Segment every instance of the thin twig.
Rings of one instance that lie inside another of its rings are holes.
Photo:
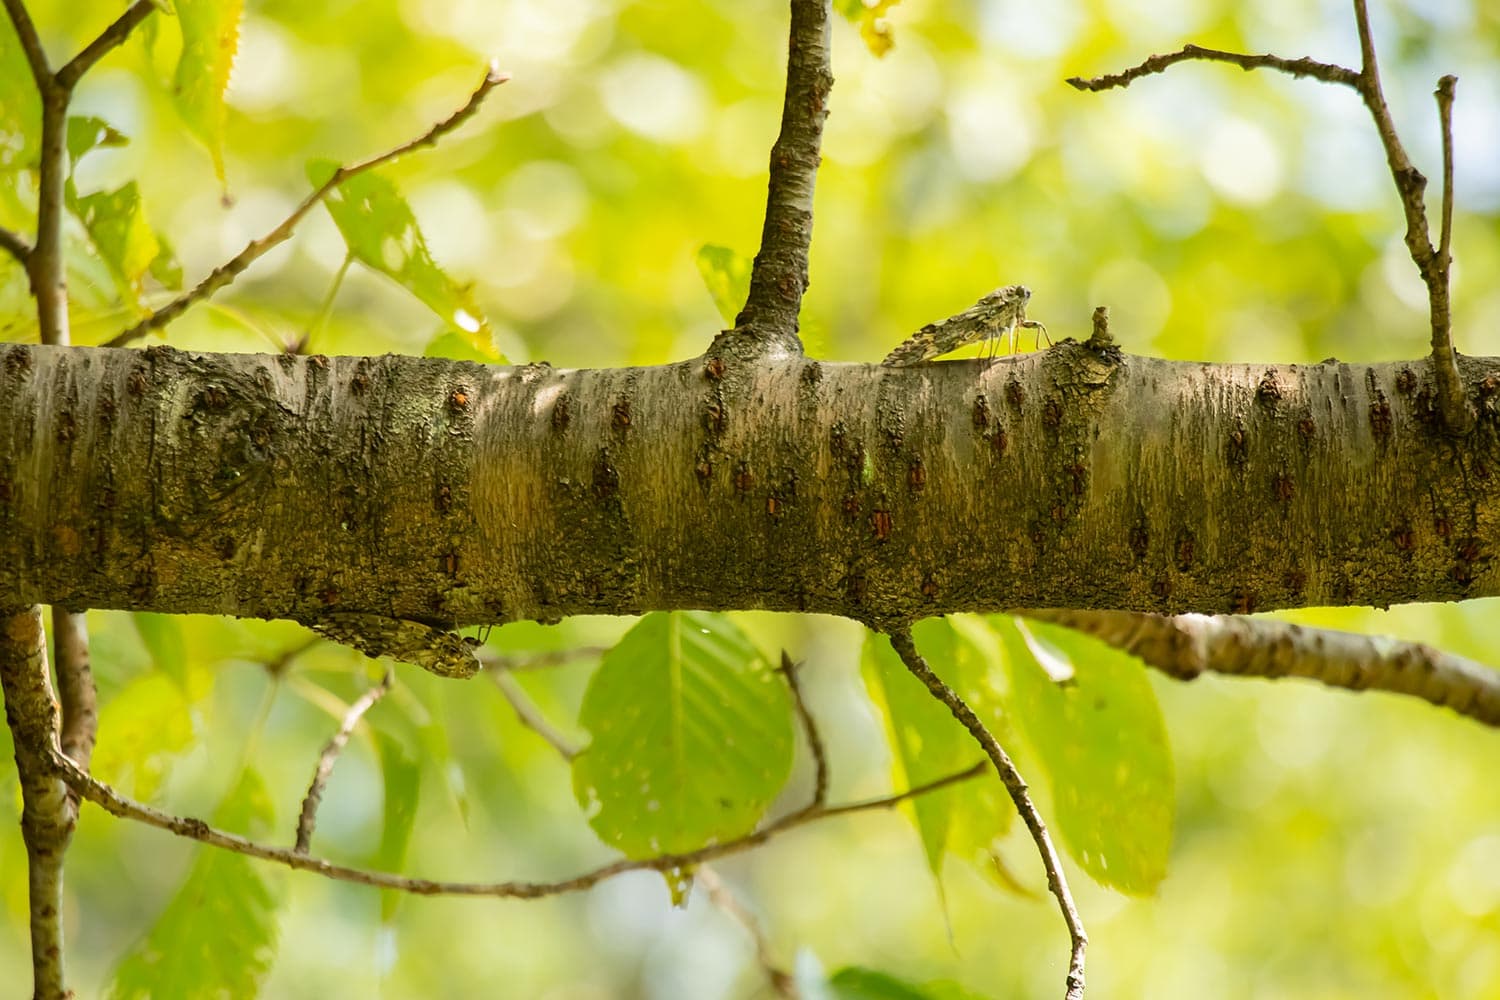
[[[4,5],[11,20],[39,91],[44,92],[51,85],[52,74],[45,50],[23,0],[4,0]]]
[[[924,683],[935,698],[942,702],[983,748],[993,764],[1040,853],[1047,876],[1049,890],[1057,900],[1071,939],[1071,949],[1065,996],[1066,1000],[1081,1000],[1084,988],[1084,965],[1087,937],[1080,917],[1068,887],[1061,861],[1039,812],[1030,798],[1026,783],[1007,754],[989,730],[963,699],[934,672],[917,650],[909,629],[902,627],[889,633],[893,647],[911,673]]]
[[[1247,71],[1259,68],[1271,68],[1298,77],[1309,77],[1358,89],[1360,74],[1344,67],[1307,58],[1289,59],[1270,54],[1247,54],[1224,51],[1188,44],[1176,52],[1153,55],[1140,64],[1118,73],[1091,78],[1074,77],[1066,80],[1069,85],[1081,91],[1095,92],[1127,86],[1140,77],[1163,72],[1172,65],[1186,61],[1215,61],[1231,63]]]
[[[777,996],[794,1000],[799,996],[794,976],[775,963],[769,942],[754,914],[746,907],[710,866],[702,865],[695,870],[694,879],[707,890],[711,902],[747,932],[754,945],[757,963],[765,974]]]
[[[264,236],[251,241],[239,254],[215,268],[193,288],[106,342],[103,346],[121,347],[171,322],[191,307],[231,283],[256,260],[291,236],[302,218],[343,182],[418,149],[432,145],[476,113],[483,100],[492,89],[511,78],[508,74],[500,72],[492,63],[478,87],[460,109],[431,128],[421,136],[381,154],[350,166],[341,166],[321,185],[311,193],[279,224]]]
[[[1500,670],[1418,643],[1327,629],[1308,628],[1284,621],[1236,616],[1177,615],[1161,616],[1131,611],[1019,610],[1025,616],[1077,629],[1135,656],[1164,673],[1181,680],[1191,680],[1206,672],[1245,677],[1299,677],[1350,691],[1376,690],[1416,697],[1494,727],[1500,727]]]
[[[0,248],[6,251],[24,267],[28,265],[28,258],[33,249],[22,235],[4,227],[0,227]]]
[[[794,663],[787,652],[783,649],[779,671],[784,678],[791,693],[795,710],[802,725],[815,768],[814,794],[806,809],[820,809],[826,802],[829,779],[829,771],[826,749],[815,721],[804,699],[797,673],[799,665]]]
[[[1454,189],[1452,113],[1457,77],[1445,74],[1440,80],[1434,95],[1439,108],[1443,167],[1442,210],[1438,256],[1438,265],[1446,275],[1451,265],[1451,241]]]
[[[323,792],[338,758],[347,744],[354,728],[365,713],[379,701],[391,688],[394,678],[393,673],[388,667],[380,682],[368,690],[349,707],[339,728],[324,747],[319,757],[311,783],[302,804],[297,825],[294,851],[305,855],[309,849]]]
[[[57,84],[65,89],[71,90],[82,76],[102,57],[125,41],[134,28],[157,8],[156,0],[137,0],[71,60],[57,71],[55,78]]]
[[[573,661],[601,656],[609,648],[602,646],[584,646],[573,648],[512,655],[498,654],[485,651],[476,653],[485,669],[515,673],[552,668]]]
[[[637,860],[622,859],[566,880],[551,882],[506,882],[484,883],[427,880],[344,866],[286,848],[264,844],[214,828],[201,819],[172,815],[125,797],[80,769],[52,746],[45,762],[48,768],[82,796],[119,818],[134,820],[191,839],[296,869],[315,872],[331,879],[422,895],[447,895],[522,898],[537,898],[588,889],[604,880],[629,871],[686,868],[755,847],[787,831],[817,820],[895,806],[899,803],[981,775],[988,765],[984,762],[898,794],[831,807],[816,813],[792,813],[744,836],[688,852]]]
[[[486,671],[493,679],[496,685],[511,706],[519,721],[538,735],[566,760],[571,761],[579,754],[580,749],[549,722],[512,676],[504,669],[494,669],[487,666]]]
[[[86,615],[80,612],[70,612],[54,607],[52,611],[52,631],[57,663],[57,685],[61,711],[61,728],[60,741],[63,752],[84,768],[88,768],[97,733],[97,693],[91,670]]]
[[[748,333],[760,351],[801,352],[797,332],[801,300],[808,286],[808,254],[812,236],[814,187],[820,159],[821,140],[833,78],[830,66],[829,0],[790,0],[791,16],[785,95],[780,132],[771,152],[767,202],[760,248],[754,260],[747,301],[735,321],[736,328]]]

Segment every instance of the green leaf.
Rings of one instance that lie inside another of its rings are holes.
[[[123,792],[148,801],[154,797],[176,756],[193,744],[195,730],[191,707],[179,685],[163,673],[153,672],[139,676],[128,683],[101,708],[99,724],[101,737],[92,762],[92,769],[97,776]]]
[[[90,194],[76,200],[75,212],[84,225],[94,246],[109,269],[122,298],[132,305],[136,302],[143,276],[152,268],[164,249],[146,219],[136,182],[132,181],[113,191]]]
[[[391,181],[373,172],[365,172],[343,181],[323,200],[353,257],[396,281],[436,313],[449,328],[485,360],[494,363],[504,360],[494,345],[490,326],[472,298],[472,290],[453,281],[433,260],[412,209]],[[339,165],[330,160],[314,160],[307,165],[307,176],[316,187],[333,177]]]
[[[448,329],[429,342],[423,351],[423,356],[472,361],[480,363],[508,363],[504,355],[491,345],[483,349],[477,345],[472,335],[458,333]]]
[[[384,792],[381,840],[374,859],[374,867],[381,871],[400,872],[404,866],[418,805],[422,770],[418,760],[406,752],[399,742],[384,734],[377,733],[376,745],[380,755]],[[381,893],[382,921],[389,921],[399,907],[402,893],[387,890]]]
[[[41,103],[30,68],[10,18],[0,18],[0,169],[9,170],[36,166],[40,141]]]
[[[832,1000],[985,1000],[982,996],[951,982],[935,982],[921,986],[880,971],[862,967],[845,967],[837,972],[826,984],[825,995]]]
[[[109,995],[116,1000],[141,998],[209,996],[224,998],[254,998],[271,969],[277,945],[276,899],[250,859],[229,851],[201,847],[184,882],[145,937],[124,956],[116,970]],[[269,795],[255,772],[247,771],[219,811],[218,822],[236,829],[247,829],[255,818],[269,820]]]
[[[212,158],[216,175],[222,185],[226,183],[223,148],[226,115],[224,97],[239,43],[239,25],[243,11],[243,0],[176,0],[177,16],[182,34],[182,48],[174,78],[173,93],[178,112],[191,131],[207,148]]]
[[[748,297],[752,262],[750,258],[741,255],[729,248],[715,245],[704,245],[697,251],[696,262],[707,289],[726,324],[732,324]]]
[[[1105,644],[1065,629],[992,617],[991,622],[1002,635],[1015,697],[1016,718],[1045,770],[1051,790],[1055,823],[1070,854],[1099,883],[1133,894],[1150,894],[1164,877],[1171,846],[1175,803],[1172,763],[1165,727],[1156,700],[1139,661]],[[1052,681],[1037,656],[1072,665],[1073,678],[1062,684]]]
[[[78,163],[89,151],[98,148],[127,146],[129,138],[99,117],[84,115],[67,117],[66,144],[71,166],[76,169]]]
[[[132,615],[133,623],[152,661],[154,667],[174,680],[185,693],[189,687],[187,680],[189,674],[187,645],[179,617],[171,615],[137,612]]]
[[[792,761],[793,733],[790,702],[782,680],[738,628],[722,616],[703,613],[655,613],[642,618],[603,658],[585,693],[579,719],[593,736],[592,744],[573,763],[574,792],[600,838],[633,858],[684,852],[751,832],[788,778]]]

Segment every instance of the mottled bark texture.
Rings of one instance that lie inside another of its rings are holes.
[[[1457,440],[1438,430],[1428,363],[1219,366],[1135,358],[1067,343],[1043,353],[1002,360],[942,362],[902,369],[790,359],[758,367],[704,358],[656,368],[600,370],[500,367],[422,358],[327,358],[12,346],[0,353],[0,606],[30,603],[311,620],[332,611],[369,611],[446,625],[679,608],[799,610],[844,615],[879,626],[945,612],[1057,607],[1216,612],[1459,599],[1500,593],[1493,554],[1499,541],[1500,359],[1463,359],[1464,383],[1481,417],[1474,433]]]

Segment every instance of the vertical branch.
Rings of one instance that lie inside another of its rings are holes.
[[[1439,110],[1442,148],[1443,176],[1440,237],[1437,263],[1446,277],[1449,273],[1451,264],[1451,242],[1454,177],[1453,153],[1452,113],[1457,78],[1452,75],[1446,75],[1440,79],[1435,95]]]
[[[1084,964],[1087,936],[1069,889],[1059,856],[1039,812],[1030,798],[1027,785],[1012,761],[989,730],[962,698],[933,671],[917,650],[909,629],[903,627],[892,631],[889,636],[893,647],[911,673],[923,682],[933,696],[944,704],[982,747],[994,766],[1040,853],[1046,873],[1049,890],[1057,900],[1071,938],[1071,949],[1065,996],[1066,1000],[1081,1000],[1084,988]]]
[[[736,328],[745,331],[761,353],[800,352],[797,334],[800,304],[808,283],[808,253],[812,236],[813,198],[824,122],[828,114],[827,99],[833,84],[830,62],[829,0],[792,0],[785,97],[780,132],[771,152],[768,194],[760,249],[755,259],[746,303],[736,319]]]
[[[61,711],[61,750],[82,768],[88,769],[97,732],[97,693],[91,671],[86,618],[83,613],[66,611],[55,606],[52,610],[52,629],[57,667],[57,685]]]
[[[78,809],[65,784],[53,774],[48,758],[57,746],[58,710],[51,691],[40,607],[0,609],[0,682],[22,793],[21,831],[27,854],[34,999],[57,1000],[72,995],[65,986],[61,918],[64,855],[76,823]]]

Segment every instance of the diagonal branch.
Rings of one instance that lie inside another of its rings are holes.
[[[82,76],[91,69],[98,60],[125,41],[131,32],[158,7],[156,0],[137,0],[71,60],[57,71],[55,78],[56,84],[64,89],[71,90]]]
[[[724,882],[713,868],[706,865],[696,868],[695,879],[706,888],[711,902],[743,929],[752,938],[757,963],[765,974],[773,991],[777,996],[794,1000],[799,996],[794,976],[776,963],[767,937],[755,916]]]
[[[0,248],[11,255],[24,267],[28,265],[28,259],[32,251],[32,246],[17,232],[0,226]]]
[[[342,752],[359,720],[390,690],[394,680],[393,673],[388,667],[382,680],[367,691],[350,706],[337,730],[322,750],[311,782],[302,804],[297,825],[294,851],[304,854],[308,852],[322,795],[338,757]]]
[[[806,809],[811,810],[825,806],[829,781],[829,770],[826,748],[815,720],[805,701],[797,673],[800,665],[793,662],[783,649],[779,671],[785,679],[793,699],[794,708],[802,726],[814,764],[814,790],[812,798]]]
[[[4,5],[14,28],[35,82],[40,92],[45,93],[52,83],[52,72],[38,33],[23,0],[4,0]]]
[[[987,766],[984,762],[900,793],[809,812],[791,813],[746,835],[688,852],[635,860],[621,859],[569,879],[552,882],[459,882],[428,880],[341,865],[287,848],[265,844],[214,828],[199,818],[172,815],[124,796],[82,770],[53,746],[42,761],[44,769],[87,799],[119,818],[134,820],[194,840],[303,871],[311,871],[331,879],[421,895],[477,896],[531,899],[584,890],[616,875],[639,870],[669,871],[689,867],[756,847],[787,831],[818,820],[896,806],[906,801],[979,776]]]
[[[829,0],[792,0],[785,97],[780,132],[771,152],[767,202],[760,249],[755,258],[746,303],[734,322],[737,329],[745,333],[759,353],[801,353],[797,333],[801,300],[808,286],[808,253],[812,236],[814,186],[819,165],[822,130],[828,113],[827,100],[831,90]]]
[[[1353,691],[1376,690],[1413,696],[1495,727],[1500,727],[1500,670],[1417,643],[1332,630],[1314,629],[1271,619],[1190,614],[1167,616],[1121,611],[1091,611],[1050,609],[1020,611],[1026,616],[1075,628],[1141,659],[1149,665],[1177,679],[1191,680],[1206,672],[1245,677],[1298,677]]]
[[[1348,68],[1307,58],[1289,59],[1271,54],[1245,54],[1213,49],[1188,43],[1176,52],[1153,55],[1140,64],[1118,73],[1091,78],[1073,77],[1066,80],[1069,85],[1081,91],[1094,92],[1126,87],[1138,78],[1163,72],[1171,66],[1184,61],[1214,61],[1230,63],[1248,71],[1259,68],[1270,68],[1298,77],[1310,77],[1326,82],[1359,88],[1360,74]]]
[[[1071,938],[1071,949],[1065,996],[1066,1000],[1081,1000],[1084,989],[1084,965],[1087,936],[1069,889],[1059,856],[1039,812],[1030,798],[1027,785],[1008,755],[985,725],[963,699],[934,672],[917,650],[909,629],[902,627],[889,632],[889,637],[893,647],[909,671],[923,683],[937,700],[941,701],[982,747],[998,773],[1040,853],[1047,876],[1049,890],[1057,900]]]
[[[492,679],[513,710],[521,724],[535,733],[547,743],[566,761],[572,761],[581,751],[572,741],[549,722],[508,670],[486,664],[486,672]]]
[[[491,64],[480,84],[462,107],[418,137],[390,150],[350,166],[341,166],[321,185],[307,196],[286,218],[266,235],[251,241],[239,254],[215,268],[193,288],[101,345],[108,347],[121,347],[173,321],[194,305],[230,284],[255,261],[291,236],[303,217],[346,180],[421,148],[434,145],[438,140],[458,127],[474,115],[489,92],[511,78]]]

